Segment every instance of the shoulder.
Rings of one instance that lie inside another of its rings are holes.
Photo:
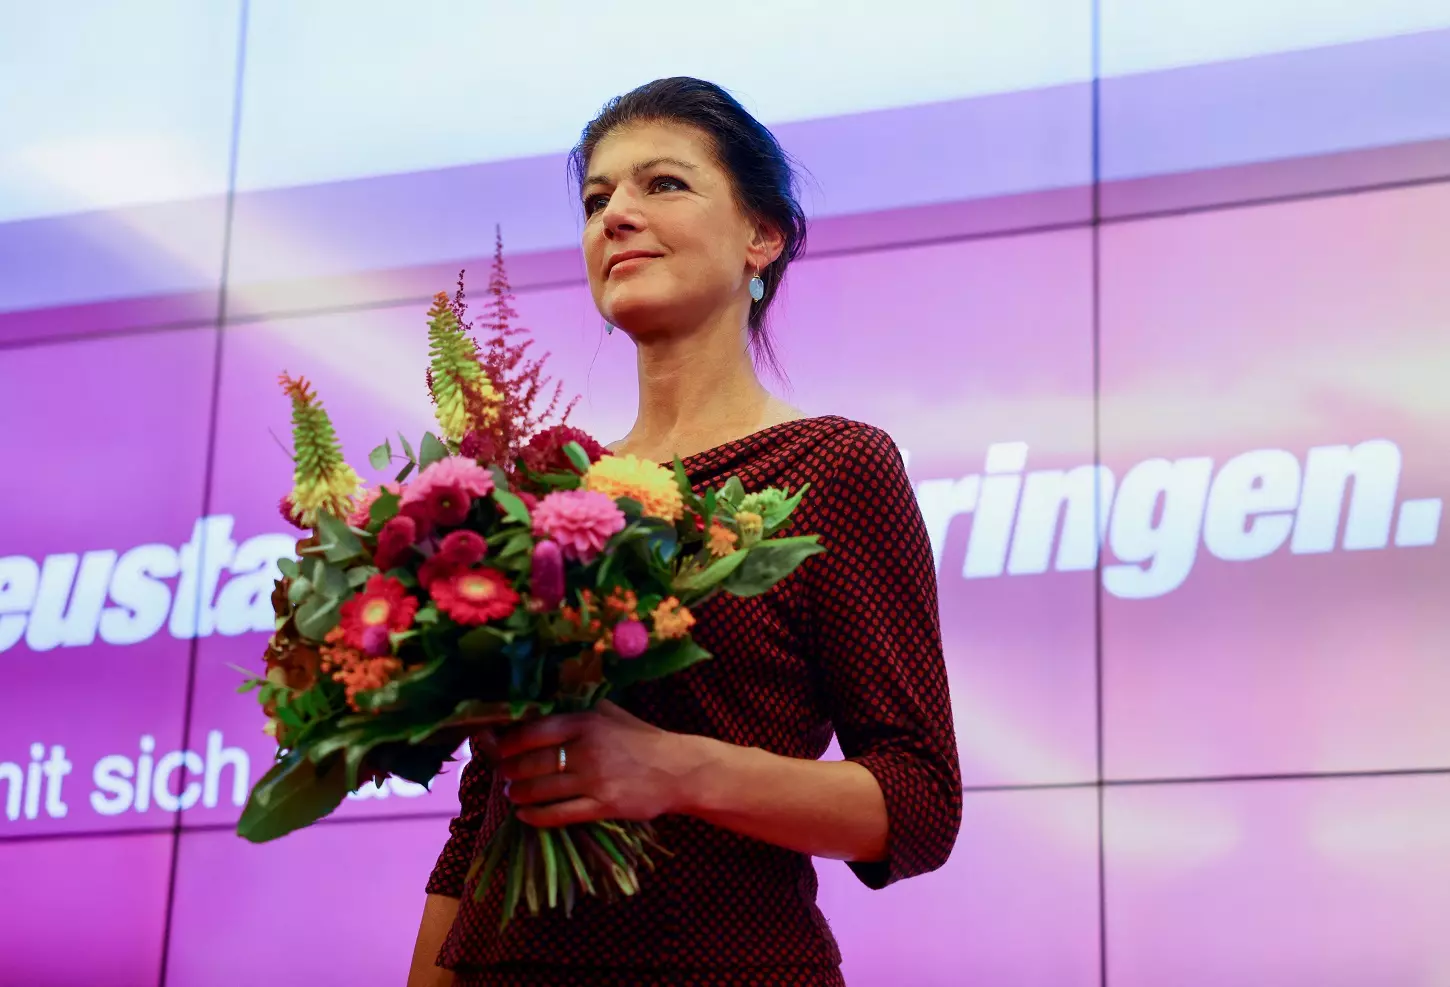
[[[816,420],[820,423],[819,433],[813,438],[823,465],[833,474],[904,472],[901,453],[892,437],[884,430],[876,426],[842,417],[834,416]]]

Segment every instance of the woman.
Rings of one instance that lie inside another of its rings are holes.
[[[477,742],[461,780],[461,809],[431,880],[409,983],[470,985],[841,984],[838,948],[816,904],[812,856],[842,859],[872,889],[939,867],[949,855],[961,818],[961,786],[941,647],[932,552],[898,453],[884,432],[837,417],[807,418],[766,391],[756,375],[748,343],[772,360],[764,319],[789,264],[802,251],[805,226],[788,161],[771,134],[720,88],[696,79],[658,80],[616,99],[586,129],[571,158],[584,214],[583,251],[594,301],[606,320],[632,338],[638,353],[639,405],[636,424],[614,450],[666,462],[679,453],[694,483],[715,485],[736,474],[748,488],[811,485],[794,527],[821,534],[828,551],[762,598],[717,598],[700,610],[695,635],[715,658],[587,714],[553,716]],[[613,904],[585,898],[572,916],[520,917],[499,933],[500,888],[476,903],[465,875],[477,849],[501,820],[510,800],[526,823],[549,826],[607,818],[654,820],[660,840],[674,854],[643,877],[638,895]],[[847,760],[820,762],[834,729]]]

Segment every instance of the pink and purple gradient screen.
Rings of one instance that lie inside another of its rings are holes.
[[[864,890],[841,864],[820,861],[821,894],[853,984],[1031,987],[1423,987],[1450,982],[1450,717],[1450,548],[1441,513],[1450,485],[1450,116],[1344,151],[1311,134],[1263,140],[1292,99],[1247,101],[1213,142],[1161,127],[1155,98],[1197,107],[1243,90],[1297,95],[1346,67],[1400,86],[1424,50],[1450,52],[1450,31],[1382,42],[1106,79],[1096,112],[1086,83],[928,108],[967,128],[855,175],[874,207],[823,209],[818,244],[792,271],[774,322],[790,399],[810,413],[840,413],[885,427],[903,450],[933,542],[965,789],[964,826],[944,869],[878,893]],[[0,411],[7,465],[0,514],[0,985],[401,984],[429,872],[457,802],[456,768],[429,792],[399,782],[352,798],[328,822],[261,848],[232,833],[248,784],[266,769],[272,746],[234,665],[257,668],[269,620],[270,564],[289,542],[274,505],[289,484],[288,409],[274,382],[282,369],[315,381],[354,465],[389,433],[421,434],[432,418],[423,390],[425,299],[465,265],[478,286],[494,223],[487,207],[439,248],[417,213],[447,195],[507,195],[508,163],[311,185],[159,206],[0,223],[0,248],[30,267],[0,274]],[[632,344],[605,334],[569,245],[535,233],[571,207],[557,156],[517,164],[527,195],[509,205],[504,236],[538,246],[513,257],[518,309],[580,402],[575,421],[608,440],[629,426],[635,394]],[[909,107],[781,127],[807,165],[843,144],[899,141],[922,109]],[[974,155],[991,146],[1030,148],[1038,170],[1006,194],[973,194]],[[965,175],[962,195],[925,205],[890,196],[915,170]],[[141,249],[164,223],[185,228],[195,256]],[[1095,129],[1105,168],[1092,170]]]

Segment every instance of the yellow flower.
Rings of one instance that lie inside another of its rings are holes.
[[[345,519],[353,511],[353,497],[362,482],[357,473],[344,462],[329,467],[325,472],[309,474],[298,468],[294,477],[295,484],[291,497],[294,508],[298,511],[306,525],[315,524],[317,511],[323,508],[335,517]]]
[[[665,640],[683,637],[695,623],[695,619],[688,609],[680,604],[678,598],[670,597],[661,602],[651,613],[655,634],[661,639]]]
[[[641,503],[643,515],[671,521],[679,520],[684,514],[683,500],[672,473],[657,464],[632,455],[620,456],[606,456],[594,463],[584,475],[584,488],[614,498],[627,497]]]
[[[743,546],[747,548],[760,541],[763,534],[763,519],[761,515],[748,511],[741,511],[736,514],[735,519],[741,535]]]
[[[737,540],[737,535],[717,522],[714,522],[711,527],[708,538],[708,547],[711,554],[717,557],[722,557],[730,554],[735,551],[735,544]]]

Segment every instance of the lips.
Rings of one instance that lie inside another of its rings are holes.
[[[649,258],[658,258],[660,254],[647,251],[631,250],[624,251],[609,258],[606,263],[606,277],[612,272],[615,266],[626,261]]]

